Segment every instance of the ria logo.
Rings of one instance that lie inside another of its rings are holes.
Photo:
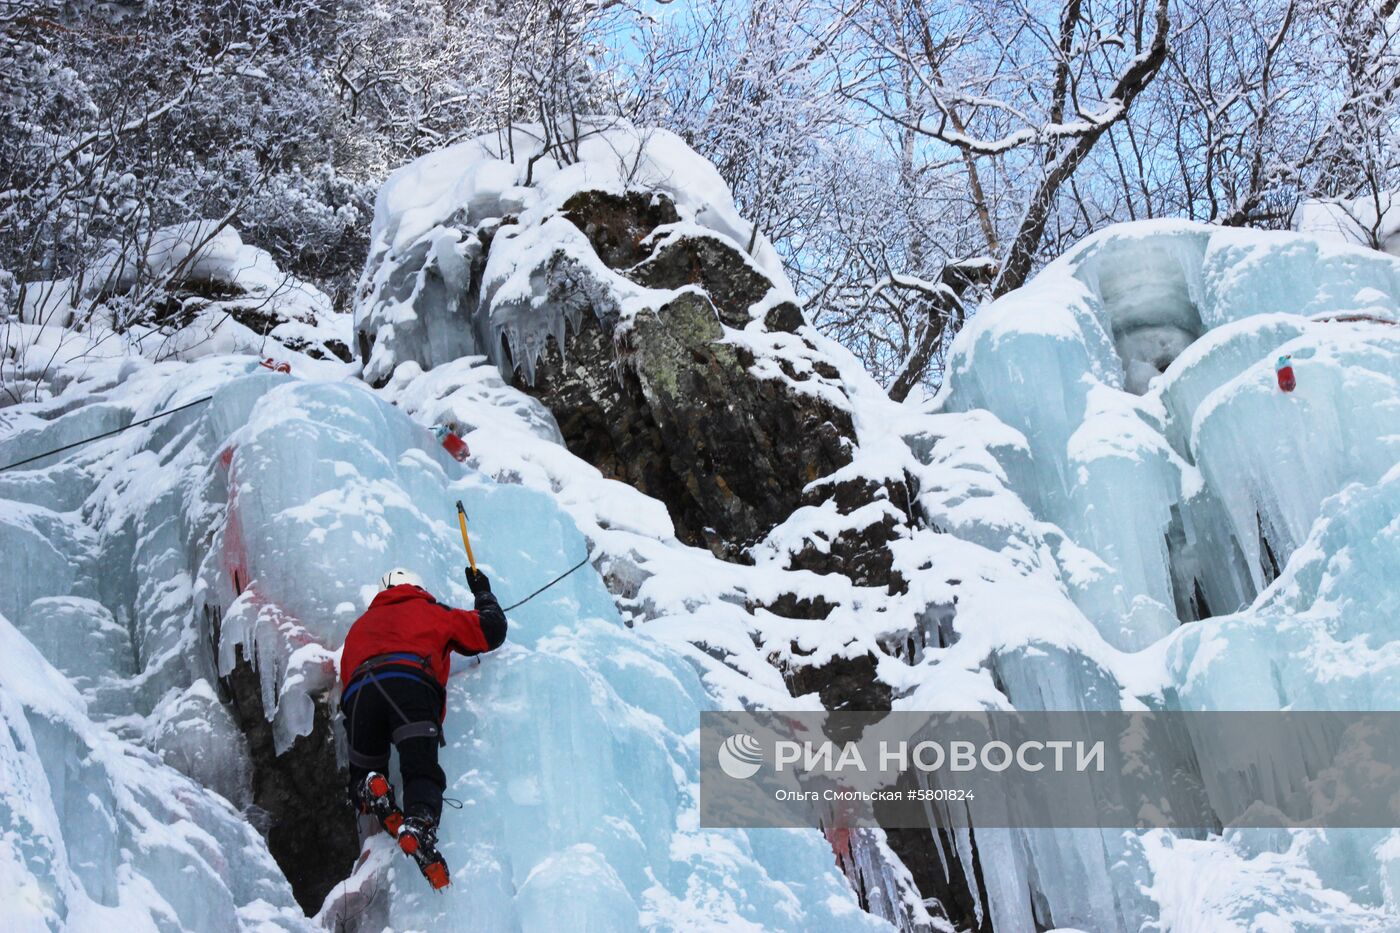
[[[732,778],[741,780],[750,778],[759,771],[763,761],[761,744],[751,735],[740,733],[733,735],[726,739],[717,752],[718,762],[724,773]]]

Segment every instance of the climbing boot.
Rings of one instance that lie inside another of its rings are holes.
[[[450,884],[449,872],[445,861],[436,846],[436,830],[435,821],[428,817],[413,816],[404,820],[398,835],[398,842],[401,850],[414,859],[425,878],[434,890],[442,890]]]
[[[362,813],[373,814],[390,836],[397,836],[404,822],[404,817],[395,803],[394,789],[386,776],[378,772],[369,772],[356,789],[356,803]]]

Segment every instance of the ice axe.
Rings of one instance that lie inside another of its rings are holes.
[[[506,607],[503,611],[508,612],[528,602],[575,572],[589,562],[589,556],[586,552],[584,557],[577,563],[522,599]],[[467,528],[467,518],[464,506],[460,499],[456,503],[460,530],[472,573],[476,574],[476,566]],[[477,661],[478,665],[482,658],[478,655]]]
[[[469,537],[467,525],[467,516],[463,504],[461,500],[457,500],[456,504],[459,526],[464,546],[472,572],[476,574],[476,565]]]

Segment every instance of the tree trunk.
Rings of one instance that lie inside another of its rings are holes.
[[[922,379],[952,314],[963,307],[962,296],[975,285],[984,285],[991,280],[997,268],[991,261],[973,260],[958,264],[946,265],[939,279],[945,288],[941,293],[928,296],[925,303],[926,315],[917,333],[913,347],[888,390],[889,397],[901,403]]]
[[[1029,277],[1059,189],[1071,176],[1088,155],[1099,138],[1114,124],[1125,118],[1134,99],[1155,77],[1166,57],[1168,21],[1168,0],[1158,0],[1155,16],[1155,32],[1148,50],[1136,57],[1117,81],[1109,99],[1121,102],[1120,114],[1080,136],[1055,160],[1046,167],[1045,174],[1033,195],[991,290],[995,298],[1022,286]]]

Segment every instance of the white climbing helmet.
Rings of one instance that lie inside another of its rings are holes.
[[[401,568],[396,568],[384,574],[380,580],[380,591],[399,585],[407,584],[423,588],[423,582],[421,577],[409,570]]]

